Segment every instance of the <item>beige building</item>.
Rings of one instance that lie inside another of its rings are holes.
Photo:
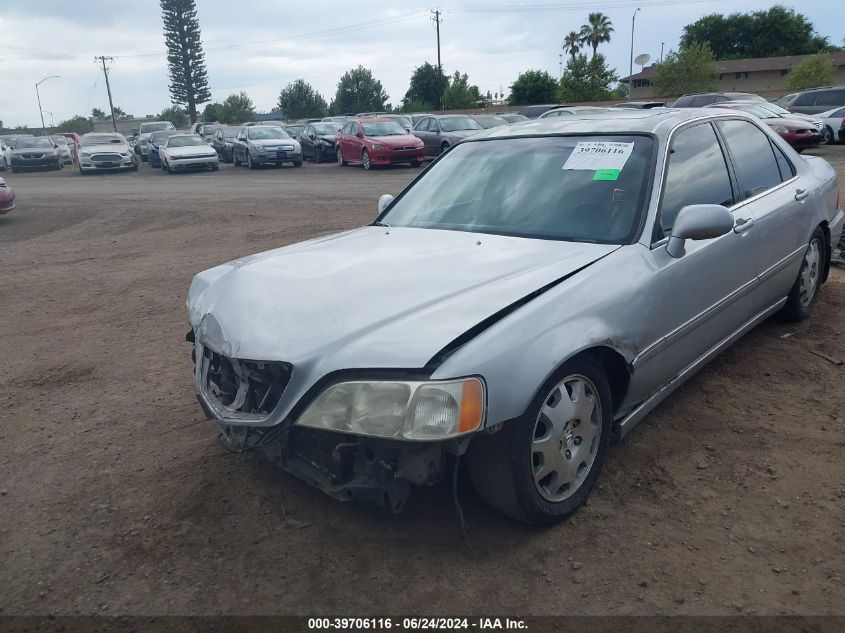
[[[718,61],[714,63],[714,68],[719,74],[717,85],[717,91],[735,91],[759,93],[785,93],[786,89],[784,83],[791,69],[809,57],[808,55]],[[635,74],[620,80],[625,83],[631,82],[631,99],[652,98],[651,78],[654,74],[656,65],[652,65]],[[836,67],[835,84],[845,84],[845,52],[830,53],[831,60]]]

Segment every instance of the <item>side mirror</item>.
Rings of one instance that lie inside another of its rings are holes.
[[[356,137],[359,138],[363,138],[363,133],[359,131],[359,132],[356,133]]]
[[[378,203],[378,213],[380,214],[384,212],[387,208],[394,200],[394,196],[389,194],[384,194],[379,197]]]
[[[712,239],[726,234],[734,228],[734,218],[730,211],[722,205],[710,204],[686,205],[677,214],[666,248],[668,254],[674,258],[679,258],[685,255],[685,239],[697,240]]]

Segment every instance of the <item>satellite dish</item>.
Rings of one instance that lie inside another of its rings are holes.
[[[633,61],[638,65],[644,66],[646,64],[651,60],[650,55],[644,53],[638,55]]]

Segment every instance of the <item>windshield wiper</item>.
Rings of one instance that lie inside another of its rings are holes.
[[[385,227],[390,228],[391,226],[390,224],[381,222],[382,221],[375,221],[377,222],[373,222],[371,226]]]

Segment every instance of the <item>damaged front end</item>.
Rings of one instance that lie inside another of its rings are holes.
[[[421,380],[328,381],[324,386],[315,386],[289,414],[277,424],[267,425],[295,371],[291,363],[244,360],[227,357],[196,341],[192,330],[186,338],[193,343],[197,396],[206,416],[217,423],[223,445],[232,452],[254,451],[338,500],[358,500],[386,506],[398,513],[404,506],[412,485],[433,485],[445,479],[449,455],[459,456],[465,452],[472,433],[482,426],[484,385],[478,378],[436,382]]]

